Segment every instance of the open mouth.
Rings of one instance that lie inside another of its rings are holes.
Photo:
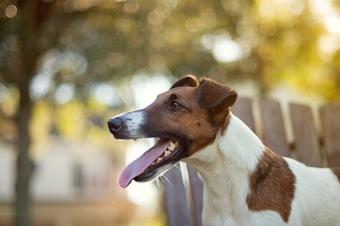
[[[152,147],[141,156],[137,159],[128,165],[123,171],[120,177],[119,182],[120,186],[124,188],[128,186],[131,182],[133,180],[140,182],[148,181],[152,179],[157,176],[158,169],[164,166],[173,164],[181,159],[185,145],[180,139],[159,139],[153,147]]]

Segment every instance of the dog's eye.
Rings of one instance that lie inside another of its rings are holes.
[[[175,100],[171,102],[170,105],[170,109],[174,111],[175,111],[181,108],[182,107],[180,103],[177,101]]]

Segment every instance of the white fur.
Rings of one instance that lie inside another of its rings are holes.
[[[299,213],[298,216],[303,225],[315,225],[340,226],[340,184],[338,180],[331,170],[327,168],[320,168],[308,167],[301,163],[292,159],[285,158],[290,168],[296,177],[296,188],[293,206],[293,210]]]
[[[229,125],[223,135],[219,134],[213,143],[184,160],[198,171],[202,179],[204,187],[203,202],[203,225],[208,226],[308,226],[331,226],[340,225],[340,218],[336,217],[340,212],[340,184],[335,176],[329,169],[319,169],[306,167],[302,164],[290,159],[287,159],[290,168],[296,177],[296,190],[288,223],[287,224],[277,212],[269,210],[257,212],[249,210],[246,202],[246,198],[249,192],[249,175],[255,170],[264,149],[264,146],[257,136],[239,119],[235,116],[231,115]]]
[[[126,113],[116,116],[117,117],[121,117],[123,120],[130,138],[139,138],[144,136],[144,135],[141,129],[142,126],[145,122],[145,113],[142,111],[135,111]]]

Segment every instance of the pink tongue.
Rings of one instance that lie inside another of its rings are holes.
[[[170,143],[170,139],[169,141],[165,141],[157,142],[157,144],[147,151],[140,157],[131,163],[125,168],[120,177],[119,182],[120,186],[123,188],[127,187],[131,182],[134,178],[143,173],[159,156],[164,153],[167,147]]]

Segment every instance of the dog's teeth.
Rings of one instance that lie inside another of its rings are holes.
[[[170,143],[169,147],[168,145],[168,150],[173,151],[175,149],[176,145],[174,143]]]
[[[171,153],[171,152],[166,150],[164,153],[165,158],[166,157],[170,155]]]
[[[158,159],[157,157],[157,162],[163,161],[162,160],[162,158],[160,156]]]

